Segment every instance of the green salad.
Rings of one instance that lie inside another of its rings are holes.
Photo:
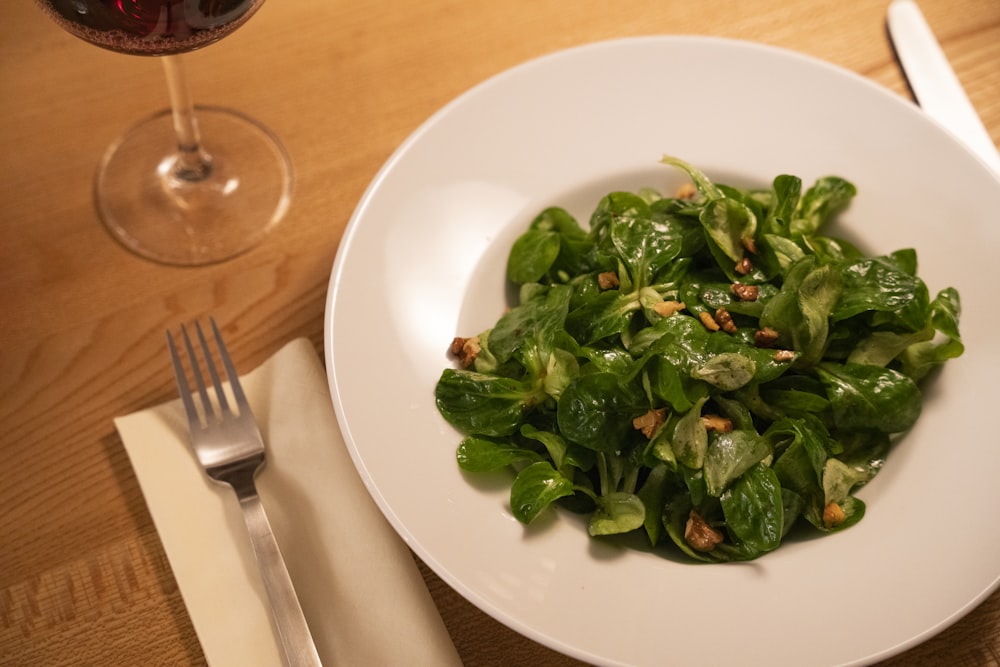
[[[806,524],[822,534],[842,530],[861,520],[866,506],[854,493],[878,473],[897,435],[911,428],[922,410],[921,380],[936,367],[964,352],[959,331],[960,298],[955,288],[942,289],[934,298],[917,274],[917,256],[912,248],[870,258],[849,242],[819,232],[852,201],[857,188],[840,177],[823,177],[806,189],[796,176],[779,175],[769,189],[742,189],[713,182],[696,167],[670,156],[662,160],[691,178],[672,197],[653,190],[609,193],[599,201],[586,229],[561,207],[544,209],[511,247],[506,277],[519,286],[519,300],[489,330],[451,342],[456,367],[444,369],[434,392],[439,413],[465,435],[457,447],[458,464],[468,472],[512,470],[511,511],[527,524],[554,503],[587,516],[591,536],[643,533],[651,545],[672,544],[693,559],[714,562],[754,559],[777,548],[794,524]]]

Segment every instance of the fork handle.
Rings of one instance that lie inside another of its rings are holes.
[[[290,577],[259,496],[254,493],[240,496],[240,504],[266,591],[272,607],[273,616],[288,667],[321,667],[320,659]]]

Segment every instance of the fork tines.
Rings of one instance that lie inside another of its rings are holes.
[[[211,348],[200,323],[195,323],[196,333],[200,349],[209,378],[214,389],[215,404],[210,396],[196,351],[186,327],[182,325],[181,334],[197,392],[199,396],[202,409],[200,413],[193,398],[190,386],[187,382],[183,364],[172,333],[167,332],[168,344],[180,395],[192,429],[197,425],[204,426],[223,417],[232,416],[233,412],[223,385],[224,378],[229,381],[238,412],[242,414],[249,411],[247,401],[239,382],[237,373],[214,318],[209,320],[212,332],[225,373],[225,378],[221,377],[213,357]]]

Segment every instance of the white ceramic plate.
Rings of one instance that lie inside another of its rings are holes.
[[[580,659],[602,665],[713,664],[862,665],[904,650],[949,625],[986,597],[1000,582],[999,482],[1000,455],[993,418],[999,401],[995,372],[1000,363],[994,270],[1000,245],[1000,184],[972,154],[910,104],[856,75],[803,56],[747,43],[695,37],[653,37],[601,43],[554,54],[505,72],[464,94],[429,120],[402,145],[373,181],[349,224],[332,273],[326,323],[326,349],[334,401],[346,441],[362,478],[388,519],[419,557],[472,603],[524,635]],[[542,207],[561,204],[585,221],[600,197],[613,188],[673,187],[679,176],[657,162],[665,152],[694,163],[722,183],[765,186],[779,173],[797,174],[808,184],[821,175],[841,174],[860,190],[840,229],[875,254],[915,246],[931,292],[952,285],[963,295],[966,356],[950,363],[928,388],[924,414],[861,496],[869,506],[863,522],[840,534],[791,543],[750,564],[699,566],[652,554],[621,550],[588,538],[580,520],[561,512],[527,529],[513,519],[507,504],[509,479],[462,475],[453,459],[459,436],[437,413],[432,395],[452,336],[475,334],[495,323],[505,305],[504,263],[510,244]]]

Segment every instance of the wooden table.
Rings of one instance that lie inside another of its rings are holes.
[[[27,0],[6,0],[0,28],[0,440],[0,665],[187,665],[205,661],[112,418],[172,398],[176,393],[164,349],[163,330],[211,312],[221,321],[242,368],[254,367],[293,337],[306,336],[320,349],[327,282],[342,231],[363,190],[392,151],[434,111],[479,81],[530,58],[586,42],[633,35],[684,33],[743,38],[798,50],[851,69],[906,97],[909,93],[885,33],[886,0],[627,1],[485,0],[271,0],[246,26],[225,41],[189,57],[188,67],[196,100],[239,108],[265,122],[283,138],[298,170],[294,202],[285,223],[257,249],[225,264],[194,269],[159,266],[131,255],[106,234],[91,204],[92,177],[98,155],[127,125],[166,103],[164,80],[156,61],[104,52],[63,33]],[[922,7],[992,135],[1000,141],[1000,4],[995,0],[921,0]],[[533,643],[481,613],[424,568],[426,579],[466,665],[571,665],[580,664]],[[1000,592],[942,633],[885,664],[975,667],[1000,664]]]

